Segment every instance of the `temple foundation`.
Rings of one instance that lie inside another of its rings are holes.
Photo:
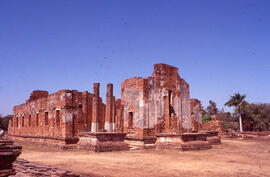
[[[207,142],[208,140],[211,145],[216,145],[221,144],[221,140],[219,136],[218,135],[218,131],[208,131],[206,132],[207,136]]]
[[[207,134],[203,133],[191,133],[175,134],[161,133],[156,135],[157,136],[157,140],[155,144],[156,145],[156,149],[172,149],[185,151],[190,150],[203,150],[212,148],[211,144],[207,140]]]
[[[126,134],[124,133],[120,133],[110,132],[112,133],[104,132],[97,132],[93,133],[87,132],[81,132],[79,135],[79,141],[77,145],[79,149],[84,149],[89,150],[95,152],[115,151],[124,150],[129,150],[129,148],[128,144],[124,142],[124,139]]]

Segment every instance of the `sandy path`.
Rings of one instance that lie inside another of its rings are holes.
[[[244,177],[255,176],[270,176],[270,140],[222,140],[223,144],[214,146],[212,150],[181,152],[183,151],[165,150],[131,151],[96,153],[90,153],[86,151],[76,150],[68,150],[64,151],[47,148],[42,148],[30,145],[23,145],[23,152],[20,157],[35,163],[54,166],[75,172],[83,175],[104,176],[188,176],[235,176]]]

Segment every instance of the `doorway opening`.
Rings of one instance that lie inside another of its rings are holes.
[[[129,112],[128,117],[128,128],[133,128],[133,112]]]

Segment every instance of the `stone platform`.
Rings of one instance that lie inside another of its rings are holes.
[[[131,147],[133,147],[141,149],[151,149],[155,148],[155,145],[157,138],[153,136],[138,137],[132,136],[126,136],[125,138],[125,142]]]
[[[208,140],[211,145],[216,145],[221,144],[221,140],[219,136],[218,137],[219,132],[217,131],[208,131],[206,132],[207,136],[207,142]]]
[[[156,145],[156,149],[173,149],[185,151],[188,150],[203,150],[212,148],[210,143],[207,140],[207,134],[203,133],[193,133],[173,134],[161,133],[156,135],[157,136],[157,140],[155,144]]]
[[[76,143],[79,141],[78,137],[69,138],[59,137],[40,136],[26,135],[19,135],[7,134],[7,138],[12,140],[21,142],[25,143],[25,142],[36,145],[41,146],[46,146],[55,148],[60,149],[69,149],[74,148],[74,144],[76,147]]]
[[[22,148],[21,146],[17,146],[13,145],[13,141],[0,139],[0,177],[5,177],[11,175],[15,175],[16,173],[17,172],[13,169],[13,165],[12,164],[21,153]]]
[[[95,152],[115,151],[124,150],[129,150],[129,148],[128,144],[124,142],[124,139],[126,135],[125,133],[117,133],[111,132],[113,133],[103,132],[97,132],[93,133],[89,132],[81,132],[79,135],[79,142],[77,143],[77,147],[80,149],[86,149]]]
[[[182,139],[182,135],[171,134],[161,133],[156,135],[157,139],[156,144],[155,142],[156,148],[157,149],[171,149],[182,150],[182,145],[183,141]]]

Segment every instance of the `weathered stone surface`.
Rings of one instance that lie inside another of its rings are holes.
[[[154,136],[158,133],[179,133],[191,130],[192,126],[190,115],[190,109],[189,86],[178,74],[178,68],[164,64],[154,64],[154,71],[151,77],[145,78],[134,77],[126,80],[122,83],[121,100],[124,110],[124,131],[128,133],[128,137],[134,136],[135,137]]]
[[[225,130],[223,122],[219,120],[212,120],[203,124],[202,125],[202,129],[206,131],[216,131],[220,133],[218,134],[224,134],[225,132]]]
[[[5,177],[7,176],[16,174],[15,169],[14,171],[13,166],[12,164],[21,153],[22,146],[15,146],[12,141],[0,139],[0,177]]]
[[[185,151],[192,150],[203,150],[212,148],[210,143],[207,140],[207,134],[203,133],[185,133],[178,135],[174,134],[170,134],[162,133],[161,134],[157,134],[156,149],[172,149]]]
[[[133,136],[126,136],[125,138],[125,142],[131,147],[133,148],[136,147],[140,149],[150,149],[155,148],[155,144],[157,139],[157,137],[153,136],[145,136],[141,137],[137,136],[139,137]]]
[[[209,131],[205,132],[207,135],[207,142],[208,140],[210,144],[213,145],[221,144],[221,139],[218,134],[220,132],[216,131]]]
[[[207,134],[205,133],[185,133],[181,135],[184,142],[193,141],[206,141],[207,139]]]
[[[192,131],[200,131],[202,127],[202,115],[201,104],[199,100],[195,99],[190,99],[190,105],[191,113],[192,127]]]
[[[121,133],[111,132],[112,133],[106,132],[97,132],[93,133],[87,132],[81,132],[79,136],[80,136],[80,139],[78,143],[78,148],[82,149],[86,149],[95,152],[115,151],[124,150],[128,150],[129,148],[128,144],[124,142],[124,139],[126,134],[125,133]]]
[[[30,102],[39,98],[46,97],[48,96],[48,92],[46,91],[39,90],[35,90],[31,93],[30,98],[25,102]]]
[[[44,137],[40,136],[22,135],[11,135],[13,136],[9,136],[9,138],[17,141],[25,143],[26,142],[30,144],[41,146],[46,146],[53,147],[57,149],[69,149],[74,148],[74,145],[79,141],[79,137],[68,138],[54,137]]]
[[[157,136],[157,140],[155,144],[156,145],[156,149],[168,149],[183,150],[182,146],[183,140],[182,141],[182,136],[180,135],[168,134],[163,133],[155,135]]]
[[[207,141],[189,141],[184,143],[183,142],[182,147],[183,151],[201,150],[211,149],[212,148],[210,143]]]
[[[207,137],[207,142],[208,140],[210,144],[213,145],[221,144],[221,140],[220,137],[216,136],[214,137]]]
[[[207,134],[205,133],[185,133],[183,134],[182,135],[182,140],[184,141],[182,145],[183,151],[192,150],[204,150],[212,148],[211,144],[207,141]]]
[[[70,171],[65,170],[48,166],[42,165],[37,165],[29,162],[29,161],[22,159],[18,158],[14,163],[14,169],[15,169],[17,173],[14,177],[18,177],[22,176],[29,177],[34,177],[38,176],[49,177],[55,176],[56,177],[79,177],[80,175],[73,173]]]

